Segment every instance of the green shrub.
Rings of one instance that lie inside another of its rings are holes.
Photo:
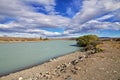
[[[77,41],[77,45],[83,47],[90,45],[95,46],[99,43],[97,43],[99,39],[96,35],[84,35],[86,36],[82,36],[76,39]]]
[[[50,40],[48,38],[44,38],[44,40]]]
[[[83,49],[83,51],[89,51],[89,54],[92,54],[104,51],[96,46],[101,43],[99,39],[96,35],[84,35],[86,36],[82,36],[76,39],[77,41],[77,45],[81,47],[85,47]]]

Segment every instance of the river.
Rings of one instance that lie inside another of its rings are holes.
[[[73,52],[79,49],[78,47],[74,46],[76,43],[76,41],[68,40],[49,40],[51,41],[37,42],[21,42],[15,43],[17,42],[13,43],[0,43],[0,75],[8,74],[9,73],[19,70],[23,69],[27,67],[42,63],[49,60],[49,59],[53,58]]]

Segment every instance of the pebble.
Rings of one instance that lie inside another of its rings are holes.
[[[73,68],[76,70],[80,70],[81,68],[77,66]]]
[[[104,68],[99,68],[100,70],[104,70]]]
[[[53,62],[51,61],[56,61],[56,59],[51,59],[48,61]]]
[[[71,72],[74,74],[77,74],[77,70],[78,70],[75,66],[72,70],[71,68]]]
[[[80,60],[76,59],[72,61],[71,62],[72,65],[76,65],[79,61]]]
[[[109,73],[109,71],[106,71],[106,73]]]
[[[60,72],[63,72],[61,73],[65,72],[65,69],[60,69]]]
[[[72,80],[72,78],[69,74],[65,79],[66,80]]]
[[[42,79],[40,80],[46,79],[44,80],[48,79],[46,80],[51,79],[54,77],[58,77],[61,76],[62,73],[66,73],[67,68],[71,66],[71,63],[73,65],[77,65],[75,64],[80,63],[78,62],[82,60],[87,57],[85,56],[87,55],[82,55],[84,56],[80,56],[76,59],[68,63],[64,63],[60,65],[59,65],[53,70],[56,72],[52,73],[51,73],[48,71],[44,73],[40,73],[35,76],[37,77],[30,78],[27,80],[37,80]],[[71,70],[71,71],[73,74],[77,74],[77,71],[81,69],[79,66],[74,66]],[[66,80],[72,80],[72,77],[70,76],[65,77],[67,78],[63,78]],[[50,59],[50,61],[56,61],[56,59]],[[23,80],[23,78],[21,77],[19,77],[19,80]]]
[[[18,80],[23,80],[22,76],[21,78],[20,76]]]
[[[80,55],[78,59],[82,59],[82,55],[81,57]]]
[[[114,70],[113,72],[116,73],[118,72]]]
[[[119,80],[120,80],[120,78],[118,79]]]
[[[73,74],[77,74],[76,70],[72,69],[71,71]]]
[[[46,74],[50,75],[49,74],[51,73],[47,71]]]

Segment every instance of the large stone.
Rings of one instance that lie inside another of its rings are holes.
[[[72,61],[71,62],[72,65],[75,65],[80,61],[77,59]]]
[[[20,76],[18,80],[23,80],[22,76],[21,78]]]

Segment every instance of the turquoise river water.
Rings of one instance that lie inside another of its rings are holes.
[[[8,73],[23,69],[28,67],[31,66],[39,64],[49,60],[49,59],[63,55],[67,54],[71,52],[73,52],[79,49],[78,47],[74,46],[76,43],[76,41],[64,40],[52,40],[52,41],[36,42],[28,42],[12,43],[0,43],[0,75],[8,74]]]

